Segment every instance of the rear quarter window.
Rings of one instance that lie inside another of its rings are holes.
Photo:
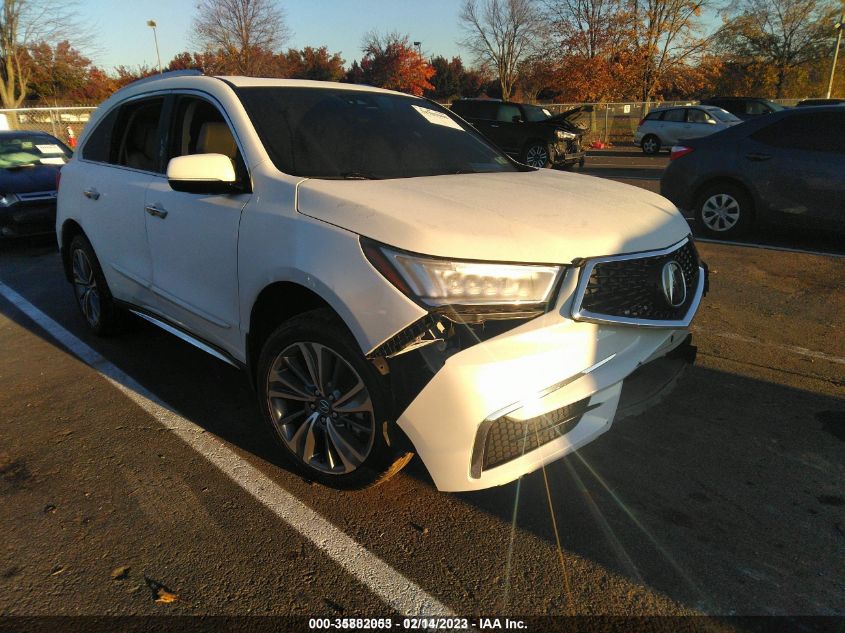
[[[86,141],[82,151],[82,158],[86,160],[97,162],[109,162],[115,123],[117,119],[120,108],[116,107],[109,112],[98,122],[96,127]]]

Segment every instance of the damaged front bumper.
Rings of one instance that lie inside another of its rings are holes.
[[[684,368],[694,360],[695,348],[691,346],[688,326],[706,284],[706,271],[702,266],[695,299],[687,320],[668,322],[662,327],[639,327],[626,323],[573,320],[573,301],[579,301],[578,269],[571,269],[564,280],[557,305],[547,313],[504,332],[451,353],[433,343],[414,352],[424,359],[430,373],[413,391],[415,396],[402,403],[397,423],[423,461],[439,491],[471,491],[506,484],[576,450],[608,430],[614,420],[639,413],[659,400],[673,387]]]

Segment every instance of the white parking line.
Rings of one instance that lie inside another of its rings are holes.
[[[791,354],[809,357],[815,359],[823,360],[839,364],[845,364],[845,358],[832,355],[798,346],[776,344],[745,336],[728,332],[705,332],[707,334],[718,337],[736,341],[754,344],[775,349]],[[689,329],[696,333],[705,333],[704,329],[694,325]]]
[[[201,427],[187,420],[125,373],[9,287],[0,282],[0,294],[79,358],[98,372],[115,387],[206,459],[239,486],[367,587],[386,604],[403,615],[452,616],[450,610],[420,587],[347,535],[239,456],[221,440]]]

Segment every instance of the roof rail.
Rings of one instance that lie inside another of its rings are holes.
[[[186,70],[167,71],[144,77],[127,84],[127,86],[134,86],[154,80],[176,77],[195,76],[204,76],[204,74],[201,70],[193,69]]]

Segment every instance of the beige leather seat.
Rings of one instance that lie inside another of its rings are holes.
[[[209,122],[203,124],[200,130],[197,145],[196,152],[201,154],[206,153],[213,153],[222,154],[233,160],[237,153],[237,146],[231,132],[226,124],[221,122]]]

